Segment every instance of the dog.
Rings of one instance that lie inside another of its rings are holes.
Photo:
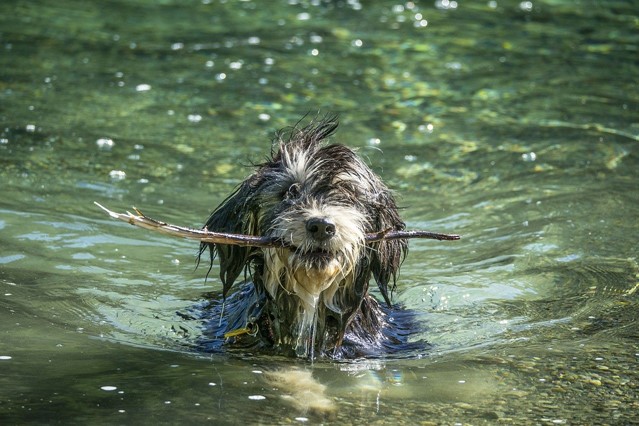
[[[221,304],[218,298],[206,308],[208,321],[202,343],[210,351],[221,349],[222,344],[237,348],[261,349],[280,354],[313,359],[317,357],[343,358],[376,355],[410,346],[407,337],[411,331],[410,314],[393,308],[391,299],[400,268],[409,248],[405,238],[367,242],[364,235],[387,230],[404,230],[406,224],[401,220],[393,193],[353,150],[343,145],[326,143],[338,127],[336,116],[327,116],[277,132],[269,159],[255,166],[254,171],[212,212],[203,229],[229,233],[270,237],[285,241],[286,245],[264,248],[201,242],[198,260],[208,249],[211,263],[217,258],[220,266],[220,278],[223,284]],[[378,301],[369,291],[369,282],[374,279],[384,302]],[[228,294],[242,274],[242,279],[235,294]]]

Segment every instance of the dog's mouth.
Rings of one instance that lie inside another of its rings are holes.
[[[325,248],[317,247],[305,250],[291,245],[290,250],[298,260],[310,266],[320,268],[324,267],[334,259],[337,257],[337,253],[331,251]]]

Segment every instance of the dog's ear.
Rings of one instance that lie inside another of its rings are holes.
[[[405,258],[408,250],[408,242],[404,239],[396,239],[394,240],[382,240],[372,246],[370,265],[373,276],[387,305],[391,307],[391,299],[389,295],[389,288],[391,295],[395,288],[400,266]],[[406,226],[399,216],[394,200],[390,195],[383,197],[385,202],[380,204],[378,211],[376,226],[378,230],[403,230]]]
[[[204,226],[209,231],[249,235],[257,235],[257,211],[250,196],[253,192],[251,188],[252,182],[248,180],[242,183],[211,215]],[[223,284],[223,297],[226,297],[228,292],[242,271],[248,266],[252,256],[256,249],[252,247],[242,247],[235,245],[231,245],[208,243],[201,243],[199,252],[200,256],[209,248],[211,265],[216,257],[219,257],[220,271],[220,278]]]

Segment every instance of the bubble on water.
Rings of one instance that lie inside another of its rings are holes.
[[[141,92],[143,92],[151,90],[151,85],[147,84],[138,84],[136,87],[136,91]]]
[[[125,179],[126,178],[126,174],[124,171],[118,170],[111,170],[109,173],[109,177],[114,181],[121,181]]]
[[[528,12],[532,11],[533,7],[533,3],[530,1],[523,1],[521,2],[520,2],[519,6],[521,10]]]
[[[12,357],[7,355],[2,355],[1,357],[0,355],[0,360],[8,360],[12,359]]]
[[[436,8],[443,10],[457,9],[458,5],[457,1],[445,0],[437,0],[435,3]]]
[[[25,127],[25,129],[26,131],[31,133],[35,132],[36,128],[37,127],[33,124],[27,124]]]
[[[418,126],[418,130],[421,132],[432,133],[434,129],[434,125],[431,123],[427,123],[429,124],[423,124]]]
[[[266,121],[270,120],[271,116],[270,115],[265,113],[262,113],[258,115],[258,119],[261,121]]]
[[[99,388],[104,391],[113,391],[117,390],[117,388],[116,386],[106,385]]]
[[[528,152],[530,153],[526,153],[522,154],[522,157],[523,161],[528,162],[533,162],[535,161],[537,157],[535,152]]]
[[[114,144],[115,144],[113,140],[109,138],[101,138],[95,141],[97,146],[100,150],[109,151],[113,148]]]
[[[250,395],[248,398],[251,400],[262,400],[266,399],[266,397],[262,395]]]
[[[202,116],[198,114],[189,114],[187,117],[188,121],[193,123],[197,123],[201,121],[202,120]]]

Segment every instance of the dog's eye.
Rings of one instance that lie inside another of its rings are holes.
[[[286,195],[285,193],[286,198],[297,198],[300,194],[300,185],[297,183],[293,183],[287,190]]]

